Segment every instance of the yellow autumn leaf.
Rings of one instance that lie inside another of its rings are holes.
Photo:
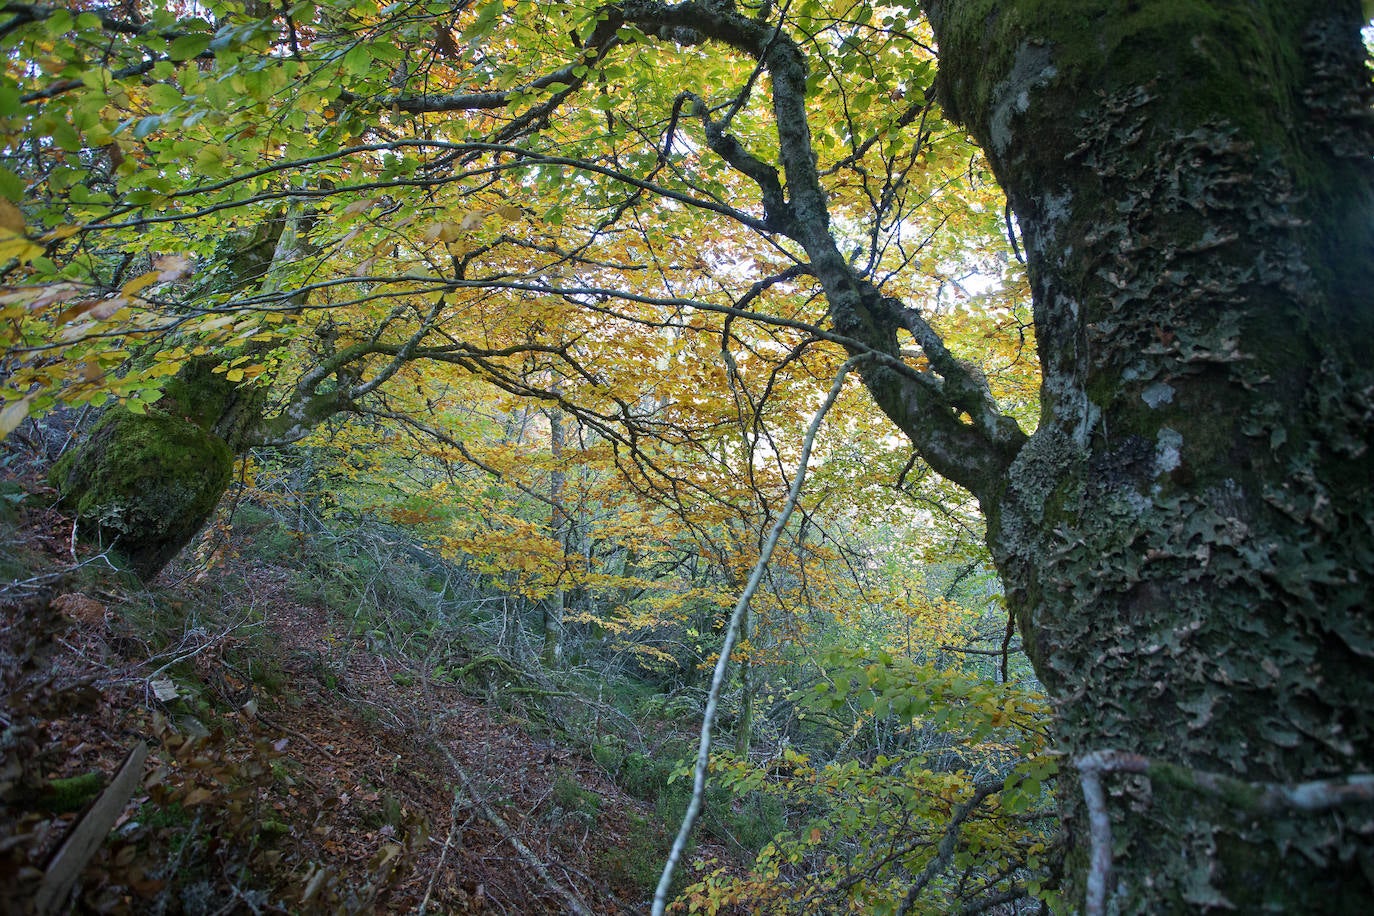
[[[237,316],[231,313],[218,315],[205,321],[198,326],[197,330],[204,332],[222,329],[227,326],[233,324]]]
[[[432,225],[424,232],[423,238],[428,244],[436,241],[445,243],[453,241],[460,237],[465,227],[451,222],[440,222]]]
[[[23,215],[17,207],[8,200],[0,199],[0,228],[16,235],[23,235],[26,225]]]
[[[26,397],[5,406],[0,412],[0,439],[3,439],[27,418],[32,397]]]
[[[43,254],[43,248],[21,235],[5,230],[0,230],[0,261],[5,261],[13,258],[23,263],[27,263]]]
[[[157,282],[160,278],[159,271],[155,270],[143,274],[131,280],[122,287],[121,292],[123,296],[128,297],[136,295],[142,290]]]

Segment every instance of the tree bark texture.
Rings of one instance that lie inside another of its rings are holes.
[[[207,400],[184,377],[205,374],[185,370],[165,393],[160,406],[140,415],[119,406],[107,412],[80,445],[67,453],[49,475],[65,503],[75,512],[79,533],[120,554],[139,577],[149,582],[205,524],[231,480],[234,453],[210,425],[195,421],[196,412],[207,408]],[[214,376],[208,385],[215,388],[222,377]],[[192,363],[189,369],[206,368],[203,364]]]
[[[1357,0],[1145,1],[926,0],[940,50],[940,101],[977,138],[1007,193],[1025,244],[1043,372],[1042,420],[995,490],[982,492],[990,543],[1035,669],[1057,704],[1059,741],[1071,757],[1112,748],[1166,763],[1171,768],[1277,785],[1370,771],[1374,758],[1374,456],[1374,208],[1370,87]],[[1189,780],[1104,774],[1112,843],[1104,907],[1111,912],[1356,912],[1374,894],[1374,811],[1367,801],[1326,813],[1263,813],[1240,798],[1198,792]],[[1080,775],[1065,763],[1064,823],[1070,837],[1063,909],[1082,906],[1089,877],[1089,824],[1075,787]]]

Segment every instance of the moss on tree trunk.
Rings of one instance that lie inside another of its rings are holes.
[[[1114,4],[931,0],[926,5],[940,45],[942,103],[977,136],[1009,197],[1024,236],[1044,378],[1041,426],[1017,456],[1000,492],[984,498],[991,544],[1036,670],[1057,701],[1059,742],[1067,752],[1063,810],[1070,851],[1062,899],[1066,911],[1092,901],[1091,878],[1105,881],[1098,905],[1110,912],[1355,912],[1374,894],[1369,802],[1338,810],[1249,812],[1234,802],[1143,774],[1103,773],[1112,845],[1110,871],[1091,865],[1090,822],[1072,760],[1107,748],[1130,752],[1187,771],[1281,785],[1368,771],[1374,758],[1374,617],[1368,608],[1374,581],[1374,145],[1358,3],[1315,0],[1238,4],[1175,0]]]
[[[144,581],[152,579],[200,531],[230,483],[235,456],[246,448],[262,420],[266,395],[262,388],[231,383],[219,369],[223,358],[201,357],[188,361],[166,385],[161,399],[144,413],[136,413],[119,404],[108,409],[85,440],[77,444],[53,467],[50,478],[65,505],[77,515],[79,531],[85,538],[116,549]],[[282,220],[268,220],[252,232],[227,237],[224,242],[224,276],[214,278],[215,288],[236,289],[258,283],[271,267],[283,228]]]
[[[112,545],[142,579],[152,579],[198,531],[212,513],[230,480],[234,456],[223,440],[191,420],[153,409],[143,416],[118,407],[106,414],[93,430],[88,440],[55,467],[51,479],[82,525],[95,527],[84,534],[89,538],[96,533],[103,545]]]
[[[214,371],[219,361],[202,357],[187,364],[167,386],[160,401],[141,415],[119,405],[108,410],[86,438],[55,465],[50,476],[65,505],[76,514],[83,537],[114,548],[140,577],[149,581],[191,540],[209,518],[230,483],[235,456],[243,444],[243,436],[261,416],[262,393],[230,382]]]

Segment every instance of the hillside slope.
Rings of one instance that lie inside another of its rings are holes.
[[[665,838],[646,804],[626,795],[594,761],[546,737],[536,738],[512,715],[479,702],[462,685],[438,680],[302,593],[299,570],[240,559],[193,577],[173,570],[148,591],[117,575],[98,556],[73,565],[71,521],[39,502],[7,525],[0,613],[0,661],[6,733],[0,780],[0,895],[8,912],[28,912],[49,855],[136,741],[154,745],[111,836],[86,865],[74,894],[78,912],[233,913],[301,912],[562,913],[629,913],[643,908]],[[464,662],[464,673],[500,692],[501,660],[479,657]]]

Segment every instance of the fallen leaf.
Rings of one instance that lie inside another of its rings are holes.
[[[186,795],[181,803],[183,807],[191,807],[205,802],[209,800],[213,797],[213,793],[209,790],[202,788],[196,788]]]
[[[169,679],[157,679],[149,681],[149,686],[153,691],[158,700],[164,702],[170,702],[178,698],[179,695],[175,683]]]

